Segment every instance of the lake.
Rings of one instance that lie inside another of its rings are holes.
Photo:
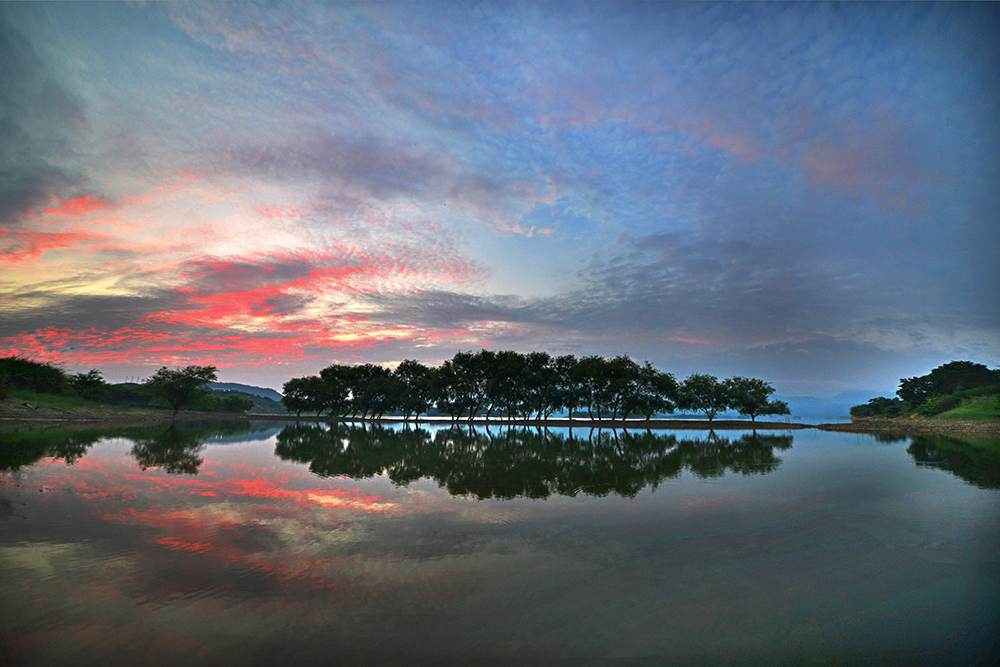
[[[14,665],[585,664],[838,664],[941,665],[995,664],[1000,608],[1000,451],[945,437],[879,437],[818,431],[598,431],[553,429],[337,426],[255,422],[62,431],[0,432],[0,560],[2,663]]]

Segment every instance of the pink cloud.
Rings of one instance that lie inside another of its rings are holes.
[[[845,128],[836,143],[827,142],[812,147],[800,160],[801,166],[811,174],[810,184],[814,189],[827,184],[840,194],[858,198],[866,193],[876,196],[883,209],[902,208],[913,214],[918,214],[925,206],[921,184],[925,179],[919,168],[920,163],[913,145],[898,127],[891,114],[886,113],[875,127],[868,131],[860,132],[853,128]]]
[[[764,158],[768,155],[768,150],[758,150],[751,145],[750,138],[747,134],[733,131],[723,127],[721,122],[716,114],[710,114],[703,118],[700,124],[692,131],[706,143],[714,148],[726,151],[732,154],[746,165]]]
[[[70,217],[75,217],[87,214],[96,210],[103,210],[108,208],[109,204],[107,200],[103,200],[95,196],[88,196],[90,195],[71,199],[62,199],[58,197],[53,197],[59,205],[41,212],[41,215],[49,216],[52,215],[60,215]]]
[[[40,258],[47,250],[73,247],[86,242],[107,238],[101,235],[83,232],[43,232],[30,230],[16,231],[9,229],[0,229],[0,263],[12,263]]]

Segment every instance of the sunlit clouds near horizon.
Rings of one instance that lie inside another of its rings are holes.
[[[409,357],[434,366],[460,350],[491,349],[630,356],[683,376],[691,372],[767,377],[784,395],[894,389],[895,381],[957,358],[1000,365],[1000,8],[994,3],[280,3],[41,3],[0,3],[0,355],[19,354],[80,370],[99,367],[111,381],[149,374],[161,365],[216,364],[221,379],[275,387],[333,363],[396,363]]]

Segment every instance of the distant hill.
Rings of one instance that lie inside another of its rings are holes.
[[[214,395],[221,397],[231,396],[233,395],[245,397],[253,403],[253,407],[248,412],[252,414],[286,414],[287,410],[282,403],[273,400],[267,397],[254,394],[250,394],[246,392],[227,389],[214,389],[210,389]]]
[[[237,383],[225,382],[212,382],[209,387],[214,390],[233,391],[264,397],[276,402],[280,402],[282,397],[280,393],[270,388],[265,388]]]

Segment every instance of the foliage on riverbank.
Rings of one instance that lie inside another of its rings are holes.
[[[0,361],[0,401],[14,400],[5,406],[5,413],[23,412],[28,419],[38,411],[78,415],[87,414],[94,418],[110,411],[153,411],[167,407],[176,415],[181,408],[202,412],[244,413],[253,410],[262,400],[239,392],[209,390],[208,383],[215,378],[215,368],[210,366],[193,366],[174,370],[162,368],[143,384],[132,383],[112,384],[106,382],[98,368],[85,373],[69,374],[57,366],[20,357],[2,357]]]
[[[865,404],[852,407],[850,411],[851,418],[880,418],[921,417],[939,419],[973,420],[980,419],[1000,419],[1000,370],[990,370],[985,365],[967,361],[954,361],[936,368],[926,375],[901,379],[896,398],[878,397],[871,399]]]

